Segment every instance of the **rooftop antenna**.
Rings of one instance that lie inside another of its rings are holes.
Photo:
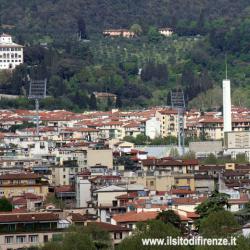
[[[46,93],[47,79],[41,80],[32,80],[31,78],[30,83],[29,90],[29,94],[28,98],[30,99],[34,99],[35,100],[36,116],[36,135],[39,136],[39,100],[43,99],[46,97]]]
[[[228,78],[228,71],[227,58],[227,54],[225,54],[225,69],[226,81]]]

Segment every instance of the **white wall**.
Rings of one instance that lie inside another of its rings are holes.
[[[152,118],[146,121],[145,132],[146,132],[146,136],[150,137],[150,139],[153,139],[159,136],[160,136],[160,124],[161,126],[160,119],[159,121],[156,117],[152,117]]]
[[[78,176],[76,178],[76,204],[77,208],[82,207],[87,207],[87,202],[91,200],[91,185],[90,181],[86,179],[82,179],[82,177]]]

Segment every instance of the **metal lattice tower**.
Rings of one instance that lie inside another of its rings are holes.
[[[179,150],[182,154],[182,156],[185,152],[185,130],[184,125],[185,121],[184,118],[185,108],[185,103],[184,94],[182,90],[174,90],[172,91],[171,92],[171,101],[172,109],[174,109],[178,111],[178,146]]]
[[[36,135],[39,136],[39,100],[43,99],[46,97],[46,93],[47,79],[43,79],[45,80],[30,80],[29,90],[29,94],[28,98],[30,99],[34,99],[35,100],[36,116]]]

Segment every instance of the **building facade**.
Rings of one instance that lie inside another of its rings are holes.
[[[11,36],[6,34],[2,34],[0,37],[0,70],[11,70],[15,68],[17,66],[23,63],[23,46],[15,43],[12,41],[12,37]]]

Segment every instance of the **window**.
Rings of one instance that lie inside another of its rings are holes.
[[[48,235],[44,235],[43,240],[44,238],[44,243],[47,242],[48,242]]]
[[[5,243],[8,244],[12,244],[14,241],[14,237],[12,236],[5,236]]]
[[[16,230],[15,225],[16,224],[8,224],[7,229],[9,231],[15,231]]]
[[[122,239],[122,232],[118,233],[114,233],[114,239]]]
[[[16,236],[16,243],[25,243],[26,241],[26,236]]]
[[[38,242],[38,235],[31,235],[27,236],[29,237],[29,242],[33,243]]]

